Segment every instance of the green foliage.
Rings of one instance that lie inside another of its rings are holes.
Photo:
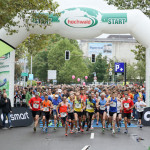
[[[59,6],[57,2],[53,2],[53,0],[48,0],[50,1],[44,0],[8,0],[0,0],[0,28],[5,27],[5,29],[9,31],[10,35],[11,34],[18,31],[11,29],[11,26],[15,26],[22,27],[20,26],[18,21],[14,21],[13,19],[17,14],[19,18],[23,19],[25,23],[24,23],[23,27],[24,25],[28,31],[29,27],[30,26],[34,27],[34,25],[31,25],[29,22],[30,19],[33,18],[39,18],[37,19],[44,18],[46,21],[48,18],[48,16],[42,14],[42,11],[45,10],[49,10],[50,15],[52,12],[57,15],[59,15],[60,14],[56,13],[56,10],[58,7]],[[39,11],[39,15],[38,16],[35,14],[35,10],[37,10]],[[30,16],[26,18],[25,19],[25,14],[27,14],[27,12]],[[46,26],[45,24],[44,29]],[[28,11],[31,10],[33,11]]]
[[[135,55],[135,59],[141,61],[145,62],[145,58],[146,48],[141,45],[137,45],[135,46],[136,50],[131,50]]]
[[[101,82],[105,80],[105,77],[107,73],[108,66],[107,61],[107,57],[104,57],[104,59],[100,53],[96,58],[96,62],[94,64],[88,65],[90,66],[89,70],[90,68],[90,72],[88,81],[91,82],[93,81],[93,76],[94,78],[93,73],[94,72],[96,72],[97,80],[99,82]]]
[[[32,86],[37,86],[37,82],[34,80],[32,80]],[[27,82],[27,85],[31,85],[31,81],[29,79]]]
[[[15,63],[15,80],[19,80],[21,76],[22,71],[21,66],[20,64]]]
[[[34,76],[38,77],[39,79],[43,81],[47,81],[47,77],[48,63],[48,56],[47,58],[48,54],[48,51],[42,51],[38,53],[37,53],[34,58],[33,61],[33,72]]]

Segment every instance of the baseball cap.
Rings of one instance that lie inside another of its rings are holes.
[[[58,97],[58,95],[55,95],[55,97]]]

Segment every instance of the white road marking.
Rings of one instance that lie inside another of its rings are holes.
[[[88,150],[90,147],[90,145],[87,145],[85,146],[80,150]]]
[[[94,133],[91,133],[91,135],[90,139],[94,139]]]

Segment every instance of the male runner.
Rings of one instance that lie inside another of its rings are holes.
[[[79,123],[80,131],[83,131],[81,125],[81,121],[82,113],[85,108],[85,105],[84,100],[81,100],[80,95],[80,94],[78,91],[76,94],[76,98],[74,102],[74,111],[75,125],[75,129],[76,127],[75,131],[76,133],[78,129],[77,128],[77,122],[79,118]]]
[[[69,111],[70,112],[71,111],[70,106],[70,105],[67,101],[67,96],[65,95],[63,95],[63,101],[62,102],[58,104],[57,109],[56,107],[57,115],[58,113],[61,118],[62,124],[64,128],[65,126],[65,136],[68,136],[67,132],[68,130],[67,113]],[[59,108],[59,112],[58,110]],[[60,111],[60,115],[59,113]]]
[[[124,117],[125,127],[125,132],[123,133],[127,134],[128,133],[127,124],[128,123],[130,123],[131,113],[132,109],[134,108],[134,104],[133,101],[128,98],[129,97],[127,93],[125,93],[125,100],[122,101],[122,109],[124,113]]]
[[[28,104],[29,102],[29,106],[32,111],[32,113],[34,120],[34,129],[33,127],[34,132],[36,132],[36,128],[38,124],[40,112],[41,108],[40,110],[41,106],[40,108],[42,100],[43,99],[39,98],[39,94],[37,91],[35,94],[35,97],[33,97],[29,100]]]
[[[55,95],[55,97],[52,101],[53,106],[53,110],[54,122],[54,126],[55,124],[54,130],[56,130],[56,124],[57,122],[57,127],[59,127],[59,117],[56,110],[57,107],[60,102],[60,100],[58,100],[58,95]]]
[[[43,132],[48,132],[48,126],[51,112],[51,108],[53,107],[52,103],[49,99],[48,101],[48,96],[49,95],[45,94],[45,98],[43,99],[45,99],[42,103],[43,108],[42,109],[43,112],[42,113],[43,118],[42,116],[43,123]],[[47,126],[45,129],[45,122],[46,121]]]
[[[108,122],[112,122],[113,130],[112,129],[112,134],[115,134],[115,128],[117,113],[117,97],[116,99],[115,94],[116,93],[112,92],[111,97],[112,98],[108,99],[108,104],[110,105],[109,112],[109,117],[110,121]]]

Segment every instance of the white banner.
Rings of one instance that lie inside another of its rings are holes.
[[[48,79],[51,80],[56,80],[56,70],[48,70]]]
[[[1,90],[6,89],[7,96],[9,97],[11,101],[11,105],[13,106],[14,104],[14,72],[15,56],[15,51],[11,51],[13,52],[8,53],[1,57],[0,58],[0,88]]]

